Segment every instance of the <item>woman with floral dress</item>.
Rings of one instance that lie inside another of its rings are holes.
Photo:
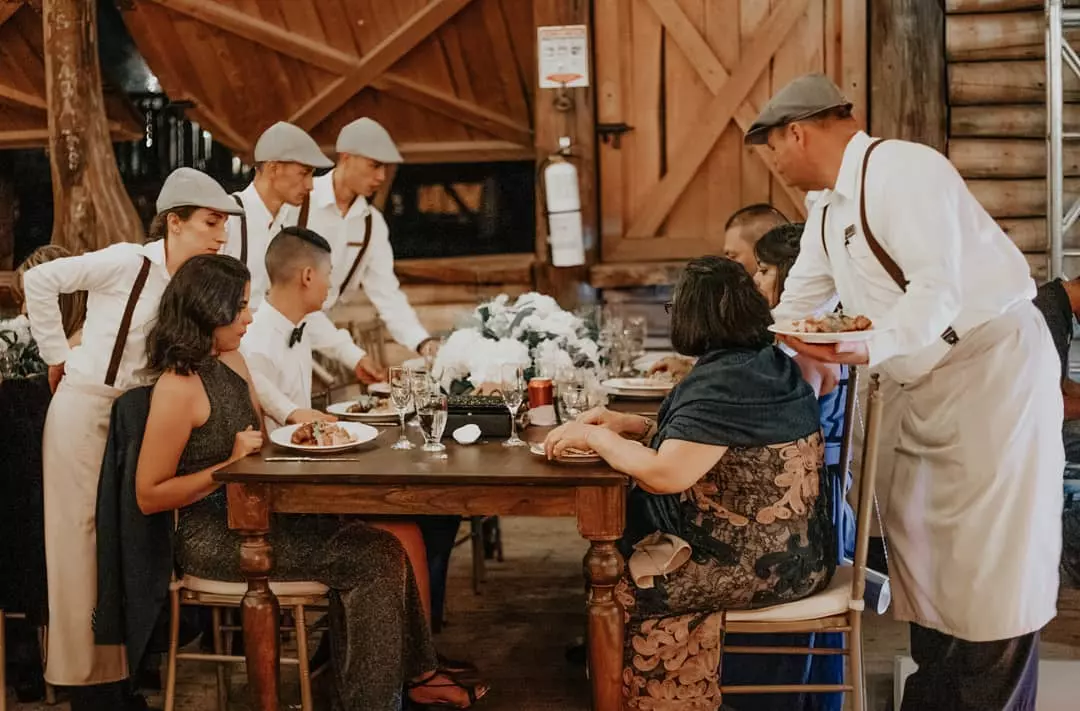
[[[741,265],[718,256],[691,260],[676,286],[671,307],[671,341],[677,352],[699,360],[663,403],[656,420],[598,409],[552,431],[545,442],[548,457],[559,458],[567,449],[594,450],[610,465],[634,479],[622,548],[630,561],[617,593],[625,609],[624,692],[627,708],[655,711],[714,711],[720,708],[719,671],[724,637],[723,610],[763,607],[802,599],[826,587],[835,567],[834,536],[824,484],[823,447],[817,400],[794,363],[771,343],[769,306]],[[688,544],[691,552],[685,563],[664,565],[648,580],[635,575],[635,559],[652,560],[655,552]]]

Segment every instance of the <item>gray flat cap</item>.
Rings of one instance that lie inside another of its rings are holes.
[[[842,94],[839,88],[824,74],[808,74],[794,80],[779,91],[769,100],[745,135],[744,140],[747,145],[766,144],[770,130],[793,122],[807,119],[833,109],[844,107],[849,109],[853,106]]]
[[[156,202],[156,209],[158,213],[178,207],[191,206],[206,208],[220,213],[238,215],[243,214],[243,209],[235,202],[218,182],[210,176],[193,168],[182,167],[173,171],[165,180]]]
[[[291,162],[315,168],[327,168],[333,166],[333,162],[323,154],[315,140],[301,128],[291,123],[279,121],[262,133],[255,146],[254,159],[257,163],[270,161]]]
[[[388,132],[378,122],[366,117],[355,120],[341,129],[337,141],[336,150],[340,153],[345,153],[363,156],[382,163],[403,163],[404,160]]]

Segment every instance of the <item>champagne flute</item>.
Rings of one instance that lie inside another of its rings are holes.
[[[501,392],[504,403],[507,407],[511,418],[511,437],[502,444],[506,447],[518,447],[527,446],[527,443],[518,437],[516,431],[516,417],[525,396],[526,386],[523,370],[520,366],[503,366],[501,373]]]
[[[423,399],[418,402],[418,421],[426,443],[420,448],[426,452],[440,454],[435,458],[442,459],[447,458],[445,445],[440,442],[446,425],[448,410],[447,398],[439,392],[429,392]]]
[[[388,377],[390,386],[390,396],[391,402],[399,418],[400,424],[400,437],[390,448],[394,450],[411,450],[416,446],[408,440],[405,431],[405,416],[408,411],[413,400],[413,394],[410,374],[404,367],[394,366],[389,369]]]

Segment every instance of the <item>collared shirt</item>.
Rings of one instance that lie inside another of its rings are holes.
[[[289,415],[297,409],[311,408],[312,368],[312,348],[309,335],[310,323],[305,325],[300,341],[289,345],[292,332],[301,324],[294,324],[266,300],[255,314],[241,343],[240,349],[250,370],[257,395],[268,418],[278,425],[284,425]],[[273,424],[268,422],[267,432],[273,429]]]
[[[874,321],[875,335],[868,341],[871,366],[881,365],[897,382],[910,383],[932,370],[951,348],[941,337],[950,325],[962,339],[968,331],[1006,312],[1012,305],[1035,296],[1035,286],[1023,255],[976,200],[949,160],[928,146],[892,139],[875,150],[867,173],[866,204],[869,225],[878,242],[903,271],[909,283],[905,292],[893,281],[871,251],[863,233],[859,212],[859,190],[863,161],[873,138],[860,131],[846,147],[835,189],[826,192],[813,205],[801,243],[801,252],[787,279],[781,301],[773,312],[776,319],[796,319],[820,312],[837,293],[848,314],[864,314]],[[828,205],[826,232],[827,252],[822,243],[822,214]]]
[[[227,222],[228,241],[220,252],[240,259],[242,248],[242,221],[246,220],[248,237],[246,265],[252,275],[250,298],[250,304],[253,311],[257,310],[270,286],[265,264],[265,256],[270,241],[283,227],[295,225],[299,214],[299,207],[283,203],[276,215],[271,215],[252,181],[239,195],[244,207],[245,216],[231,216]]]
[[[382,214],[362,197],[357,197],[344,217],[337,206],[333,186],[333,171],[314,179],[308,222],[308,227],[326,238],[331,245],[333,253],[333,267],[330,292],[323,309],[332,308],[339,299],[342,283],[366,239],[372,241],[345,289],[362,288],[369,300],[373,303],[391,335],[397,342],[414,349],[429,336],[401,289],[393,268],[394,255],[390,241],[388,227]],[[365,219],[370,211],[372,218],[372,235],[364,235]]]
[[[170,279],[165,264],[164,241],[160,240],[145,245],[121,243],[77,256],[59,259],[36,266],[24,274],[24,289],[32,333],[43,359],[50,365],[65,364],[65,379],[74,384],[103,385],[122,318],[145,256],[152,264],[145,284],[134,310],[114,387],[124,390],[146,384],[150,379],[144,371],[147,362],[146,339],[157,317],[161,297]],[[60,295],[84,290],[88,292],[86,320],[83,327],[81,344],[71,349],[66,338],[58,299]]]

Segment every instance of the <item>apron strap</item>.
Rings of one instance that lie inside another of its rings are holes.
[[[140,270],[130,293],[115,341],[105,380],[105,384],[110,387],[114,386],[115,381],[126,344],[127,339],[134,310],[146,283],[151,265],[150,260],[144,256]]]
[[[371,237],[373,217],[370,209],[365,218],[364,225],[364,241],[360,247],[359,251],[339,288],[339,293],[343,293],[351,281],[372,241]]]
[[[827,204],[823,209],[821,225],[821,235],[822,245],[827,259],[829,255],[826,236],[827,216],[830,205]]]
[[[310,192],[305,195],[300,209],[297,226],[301,228],[307,228],[309,212],[310,210]]]
[[[246,214],[242,212],[239,216],[241,223],[241,248],[239,260],[247,267],[248,237],[248,227],[246,219]],[[239,207],[243,210],[244,206],[242,201],[239,195],[235,193],[231,195]]]

